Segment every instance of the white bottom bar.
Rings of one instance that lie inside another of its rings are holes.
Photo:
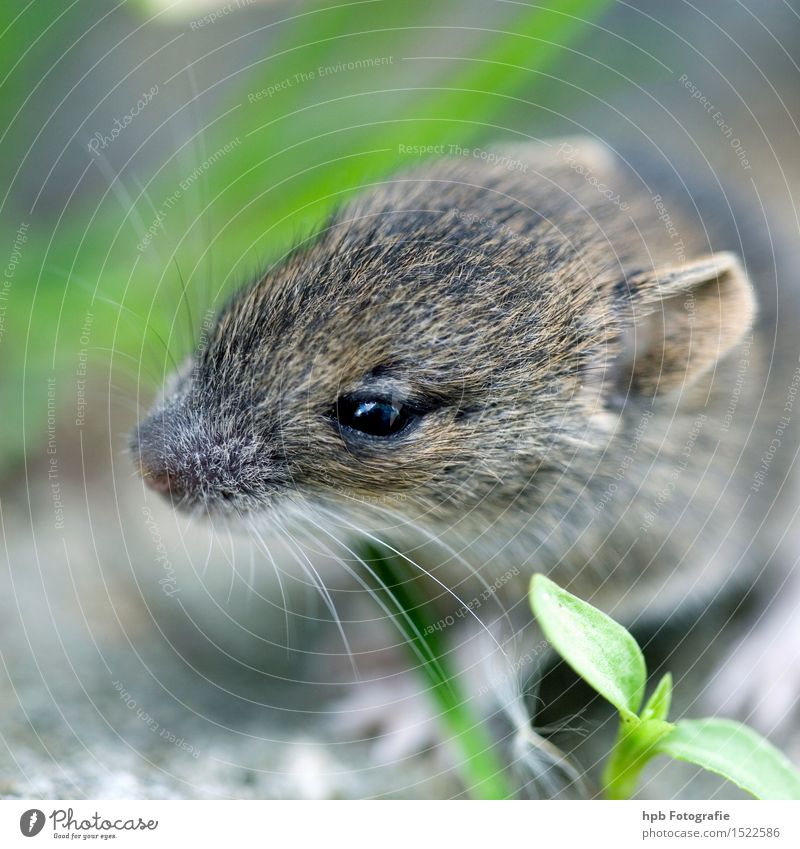
[[[497,847],[502,844],[537,847],[582,846],[591,849],[626,849],[633,846],[681,847],[734,845],[784,847],[800,847],[800,802],[570,802],[536,802],[274,801],[75,801],[7,800],[0,802],[0,846],[32,846],[46,842],[162,847],[221,846],[303,847],[308,846],[383,849],[412,849],[417,846]]]

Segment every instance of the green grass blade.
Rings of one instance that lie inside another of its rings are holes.
[[[393,622],[404,636],[414,666],[428,683],[428,692],[438,710],[438,718],[447,732],[451,743],[460,749],[462,756],[458,764],[464,784],[471,796],[481,799],[505,799],[513,797],[513,792],[507,781],[504,762],[498,756],[496,742],[492,740],[480,719],[473,714],[468,694],[464,693],[457,677],[449,668],[444,643],[438,632],[428,627],[439,619],[439,614],[428,602],[418,583],[425,577],[411,571],[411,567],[400,558],[368,542],[360,542],[358,553],[378,580],[374,589],[387,608],[398,611]]]

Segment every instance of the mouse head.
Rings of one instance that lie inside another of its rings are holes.
[[[735,257],[724,253],[676,266],[637,264],[626,242],[629,225],[598,206],[597,194],[571,168],[519,177],[502,169],[458,163],[399,178],[341,212],[309,247],[302,247],[234,297],[220,313],[207,337],[133,435],[132,448],[146,482],[182,507],[233,514],[258,511],[299,500],[379,506],[413,516],[455,517],[472,510],[504,510],[545,490],[548,475],[584,477],[593,464],[577,461],[604,450],[627,406],[675,394],[705,374],[749,327],[753,312],[752,291]]]

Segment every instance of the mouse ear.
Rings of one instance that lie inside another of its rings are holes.
[[[621,353],[615,365],[614,387],[617,398],[633,394],[650,397],[683,389],[711,370],[717,362],[742,339],[752,325],[756,306],[753,288],[738,258],[730,252],[720,252],[682,265],[657,268],[630,276],[618,286],[632,320],[623,336]]]

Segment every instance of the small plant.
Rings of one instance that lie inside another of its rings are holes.
[[[539,573],[531,579],[530,604],[544,634],[552,646],[580,677],[616,708],[620,715],[620,728],[603,775],[603,794],[610,799],[629,799],[634,793],[642,770],[652,758],[662,755],[693,763],[725,778],[760,799],[800,800],[800,774],[776,748],[747,726],[728,719],[668,720],[672,690],[671,674],[664,675],[643,707],[647,674],[644,656],[632,634],[608,616]],[[471,797],[482,799],[513,798],[514,792],[507,779],[504,760],[500,757],[449,660],[449,654],[439,634],[426,627],[436,614],[425,593],[416,585],[419,575],[409,562],[382,545],[361,542],[359,554],[377,601],[401,632],[414,667],[426,682],[448,742],[462,752],[457,768]]]
[[[530,603],[540,627],[553,647],[581,678],[616,708],[620,715],[620,726],[615,744],[603,774],[604,794],[610,799],[626,799],[632,796],[643,768],[654,756],[663,755],[695,764],[724,777],[759,799],[800,800],[800,775],[788,760],[768,742],[747,726],[728,719],[707,719],[668,721],[672,689],[671,674],[664,675],[643,707],[647,673],[643,654],[635,639],[626,629],[602,612],[563,589],[543,575],[537,573],[531,581]]]

